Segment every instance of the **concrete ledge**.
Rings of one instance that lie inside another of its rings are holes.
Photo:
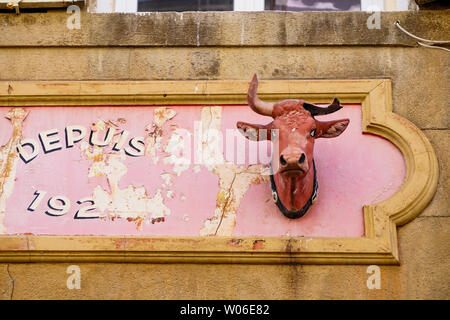
[[[380,12],[380,29],[369,29],[366,24],[371,13],[363,12],[195,12],[178,13],[174,12],[139,14],[91,14],[83,12],[81,18],[81,30],[69,30],[66,25],[70,16],[64,9],[45,13],[0,14],[0,27],[2,31],[0,39],[0,47],[55,46],[125,46],[130,47],[223,46],[339,46],[343,45],[356,46],[416,46],[416,41],[404,34],[394,25],[397,20],[409,31],[423,38],[442,40],[448,40],[448,32],[450,28],[450,15],[448,10],[430,11]]]

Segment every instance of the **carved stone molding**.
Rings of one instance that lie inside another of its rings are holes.
[[[422,132],[409,121],[392,112],[391,80],[382,79],[371,80],[260,80],[259,96],[266,101],[274,101],[291,98],[299,98],[320,103],[326,103],[336,96],[344,103],[360,103],[362,107],[362,125],[363,131],[384,137],[396,145],[403,154],[406,164],[406,175],[403,185],[394,195],[382,202],[364,207],[365,236],[360,238],[344,237],[315,237],[311,238],[297,237],[151,237],[125,236],[54,236],[12,235],[0,236],[0,262],[41,262],[54,261],[183,263],[255,263],[259,264],[282,263],[323,264],[399,264],[399,259],[396,227],[409,222],[422,212],[431,200],[436,190],[439,172],[435,153],[430,143]],[[0,106],[23,106],[44,105],[51,106],[74,105],[86,106],[105,105],[150,105],[187,104],[246,104],[247,81],[226,80],[220,81],[82,81],[0,82]]]

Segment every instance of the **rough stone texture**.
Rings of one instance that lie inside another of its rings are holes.
[[[380,29],[368,29],[367,21],[371,13],[363,12],[278,12],[272,11],[262,12],[209,12],[161,13],[157,12],[141,14],[95,14],[83,13],[81,17],[81,29],[70,30],[66,27],[67,19],[71,16],[64,11],[50,11],[46,13],[0,14],[0,25],[3,31],[0,40],[0,46],[157,46],[248,46],[363,45],[414,46],[416,41],[401,32],[395,25],[396,20],[409,31],[421,37],[429,39],[445,39],[450,25],[450,18],[447,11],[425,11],[381,12]]]
[[[401,262],[401,266],[398,270],[403,293],[407,299],[449,299],[450,295],[450,272],[448,267],[450,262],[450,217],[438,217],[434,218],[422,217],[415,218],[415,220],[399,229],[399,249]]]
[[[450,158],[450,130],[424,130],[424,133],[432,144],[438,157],[439,167],[440,174],[436,193],[430,205],[422,212],[421,216],[450,216],[449,208],[450,202],[449,194],[450,186],[449,168]]]
[[[449,55],[444,51],[425,48],[349,47],[281,47],[267,48],[263,47],[249,48],[127,48],[37,48],[16,48],[0,49],[0,59],[2,66],[0,73],[0,80],[176,80],[201,79],[250,79],[255,71],[264,79],[344,79],[367,78],[391,78],[393,82],[393,97],[394,111],[407,118],[420,128],[449,128],[448,104],[450,93],[446,85],[449,81]]]
[[[369,276],[366,266],[267,265],[155,264],[79,264],[81,271],[81,290],[69,290],[66,286],[68,264],[10,264],[10,273],[15,282],[14,298],[29,299],[196,299],[447,299],[450,295],[450,271],[448,267],[450,260],[450,217],[419,218],[399,229],[399,237],[401,266],[380,266],[381,274],[381,290],[369,290],[365,284]],[[11,283],[5,265],[0,265],[0,283],[5,283],[7,293],[1,297],[9,299]]]
[[[415,41],[398,31],[393,23],[397,20],[408,30],[424,38],[449,40],[450,16],[447,11],[381,13],[381,30],[368,30],[365,24],[369,14],[362,12],[258,13],[155,13],[144,15],[82,15],[82,30],[68,30],[65,26],[68,15],[63,10],[44,14],[0,14],[0,62],[0,80],[134,80],[157,79],[165,80],[210,79],[250,79],[255,71],[264,79],[327,79],[392,78],[394,111],[422,128],[436,150],[441,173],[437,192],[431,203],[419,217],[399,229],[400,266],[381,266],[381,290],[367,290],[367,266],[268,265],[148,264],[81,264],[81,290],[68,290],[66,286],[68,264],[0,264],[0,299],[9,299],[203,299],[448,299],[450,295],[449,255],[450,251],[449,182],[448,170],[449,156],[449,56],[447,52],[414,46]]]
[[[13,298],[13,287],[14,289],[13,279],[11,276],[9,271],[10,265],[5,264],[1,264],[0,267],[0,299],[3,300],[7,300]]]

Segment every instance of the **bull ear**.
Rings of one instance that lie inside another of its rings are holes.
[[[316,120],[317,130],[316,128],[317,133],[316,134],[317,138],[331,138],[339,136],[340,134],[344,132],[348,125],[350,120],[348,119],[340,119],[342,120],[327,121],[325,122]]]
[[[254,141],[272,140],[271,139],[271,123],[267,125],[249,124],[250,123],[241,122],[237,122],[237,127],[241,134],[248,139]]]

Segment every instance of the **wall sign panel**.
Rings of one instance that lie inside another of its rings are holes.
[[[102,82],[12,82],[0,84],[0,112],[4,118],[0,120],[1,165],[0,192],[0,261],[78,260],[101,261],[292,263],[398,263],[396,226],[414,218],[429,202],[436,188],[438,171],[434,151],[419,129],[391,112],[390,80],[362,80],[357,81],[261,81],[259,93],[266,100],[300,98],[317,103],[326,103],[336,95],[345,106],[342,110],[319,119],[350,118],[351,125],[340,138],[317,140],[315,152],[320,197],[309,213],[300,219],[290,220],[281,215],[272,200],[269,180],[271,143],[249,142],[235,129],[236,122],[242,120],[258,123],[270,122],[268,118],[255,114],[245,105],[246,81]]]

